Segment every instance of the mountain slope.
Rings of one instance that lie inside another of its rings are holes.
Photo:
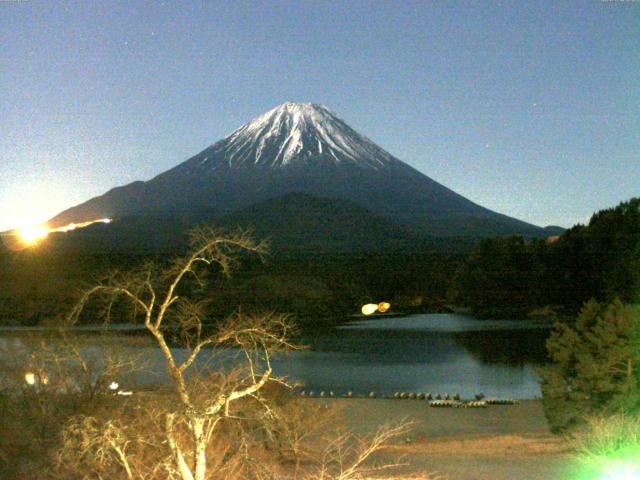
[[[263,201],[293,192],[301,192],[314,196],[348,200],[394,222],[413,226],[430,235],[451,235],[482,236],[500,234],[545,235],[541,228],[489,210],[470,201],[402,162],[354,130],[322,105],[286,103],[256,118],[190,159],[146,182],[136,182],[113,190],[58,215],[50,221],[55,226],[97,218],[136,215],[168,215],[186,211],[207,209],[225,215]]]
[[[349,201],[314,197],[307,194],[290,193],[280,197],[268,200],[233,213],[220,220],[222,225],[230,227],[252,228],[257,238],[269,238],[273,251],[328,253],[358,253],[378,251],[383,245],[386,251],[405,251],[422,246],[432,250],[436,243],[433,239],[417,234],[409,228],[389,221]]]

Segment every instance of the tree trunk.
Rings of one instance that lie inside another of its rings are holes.
[[[205,480],[206,470],[206,438],[204,434],[204,428],[205,418],[201,417],[192,418],[192,426],[194,435],[195,449],[195,480]]]
[[[183,454],[175,439],[173,428],[173,425],[175,414],[171,413],[166,415],[166,422],[165,426],[167,439],[182,480],[194,480],[193,474],[184,458]]]

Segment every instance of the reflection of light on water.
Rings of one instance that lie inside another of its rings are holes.
[[[100,223],[106,224],[111,223],[112,219],[108,218],[102,218],[100,219],[78,223],[71,223],[62,227],[49,228],[46,224],[30,225],[14,230],[11,236],[18,241],[9,242],[9,247],[15,249],[35,246],[47,238],[50,233],[60,232],[64,233],[89,226],[93,224]]]
[[[507,320],[480,320],[470,316],[459,314],[446,313],[442,314],[417,314],[400,317],[386,317],[383,323],[378,319],[367,320],[355,319],[351,322],[336,327],[341,330],[345,329],[349,330],[353,329],[360,330],[370,329],[375,330],[417,330],[427,332],[468,332],[477,331],[510,330],[547,329],[553,327],[553,322],[529,319]]]
[[[310,344],[310,350],[296,351],[273,359],[274,374],[288,377],[290,381],[307,383],[306,387],[316,390],[334,391],[338,395],[350,390],[360,394],[374,391],[381,395],[391,394],[395,391],[419,391],[445,394],[460,393],[463,398],[469,399],[479,392],[500,398],[533,399],[541,395],[534,365],[529,360],[515,366],[490,358],[488,363],[475,356],[449,332],[459,332],[460,317],[452,314],[422,315],[424,332],[401,329],[372,331],[349,329],[332,329],[303,338],[299,343]],[[145,359],[145,368],[114,380],[120,385],[115,389],[106,390],[115,395],[118,391],[131,391],[166,384],[171,381],[166,372],[165,361],[161,351],[146,335],[140,335],[133,344],[129,335],[117,336],[113,339],[122,355]],[[193,370],[203,372],[224,368],[230,370],[244,360],[240,351],[204,349]],[[389,317],[372,321],[368,320],[359,323],[366,325],[375,323],[381,327],[403,321],[408,325],[415,325],[416,317]],[[83,350],[99,358],[102,345],[87,334]],[[496,343],[492,328],[488,328],[489,333],[480,339],[488,342],[486,348],[491,351],[499,348],[500,342]],[[177,361],[184,361],[188,355],[186,350],[176,347],[171,349]],[[435,331],[425,328],[436,318],[443,328],[448,323],[452,328],[448,331],[442,328]],[[0,328],[0,348],[3,342],[13,342],[15,337],[3,338]],[[532,331],[524,336],[539,338],[539,332]],[[30,350],[23,346],[26,356]],[[514,327],[516,322],[506,322]],[[469,323],[475,320],[468,318]]]

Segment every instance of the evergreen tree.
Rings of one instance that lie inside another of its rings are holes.
[[[531,251],[533,247],[528,246],[522,237],[513,237],[484,239],[476,246],[460,269],[457,271],[454,283],[457,291],[456,303],[470,307],[475,315],[492,317],[507,316],[522,316],[539,304],[537,288],[541,268],[536,264],[537,258]]]
[[[577,225],[567,231],[556,241],[547,243],[540,240],[525,241],[519,237],[494,238],[480,241],[473,249],[457,272],[454,282],[457,303],[471,308],[474,314],[482,316],[503,316],[524,315],[535,308],[548,305],[561,306],[565,312],[576,313],[586,300],[593,298],[607,303],[618,297],[625,303],[640,302],[640,198],[634,198],[613,208],[602,210],[593,215],[588,225]]]
[[[553,363],[539,371],[542,389],[545,412],[553,431],[558,431],[574,425],[584,416],[597,413],[634,412],[640,408],[640,348],[640,312],[637,307],[626,305],[617,299],[606,307],[593,299],[585,304],[574,326],[558,323],[547,343],[547,349]]]

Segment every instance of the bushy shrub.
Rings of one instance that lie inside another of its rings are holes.
[[[571,440],[578,463],[577,478],[586,480],[608,478],[636,478],[640,471],[640,419],[637,415],[621,414],[615,414],[606,416],[593,416],[586,419],[582,428],[573,433]]]

